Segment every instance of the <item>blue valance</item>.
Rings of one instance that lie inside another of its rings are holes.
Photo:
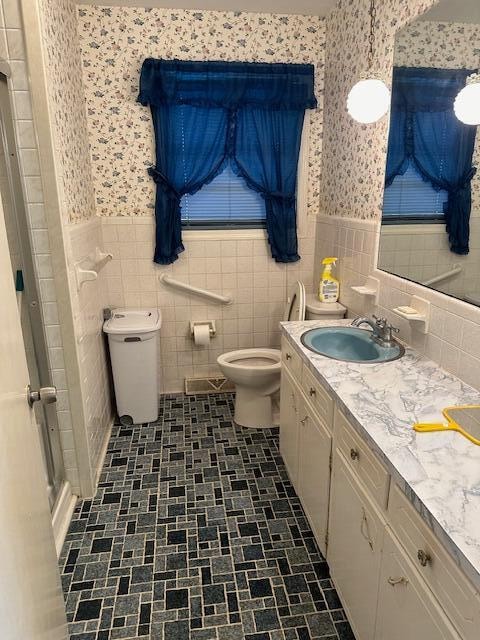
[[[144,105],[162,105],[185,104],[202,107],[219,107],[227,109],[237,109],[248,105],[266,109],[310,109],[318,106],[314,93],[314,66],[307,64],[281,64],[211,61],[213,62],[196,62],[176,60],[158,60],[147,57],[142,66],[138,101]]]
[[[156,144],[156,164],[148,170],[157,185],[155,209],[156,223],[156,244],[154,261],[161,264],[173,263],[183,249],[181,226],[181,197],[186,194],[193,194],[220,174],[228,163],[236,174],[241,176],[249,188],[261,194],[265,202],[266,229],[272,256],[279,263],[299,261],[296,225],[296,189],[298,160],[305,109],[315,107],[317,103],[313,92],[314,70],[312,65],[223,62],[195,62],[156,60],[149,58],[144,61],[141,72],[139,102],[151,108]]]
[[[435,189],[448,191],[448,199],[444,211],[451,252],[463,255],[469,253],[469,222],[471,210],[471,181],[476,171],[472,164],[476,133],[476,127],[465,125],[457,119],[453,108],[455,97],[465,85],[466,79],[472,72],[464,69],[447,69],[395,67],[393,73],[391,117],[387,159],[386,186],[390,185],[397,175],[403,175],[411,162],[425,181],[429,182]]]
[[[408,111],[437,112],[441,111],[452,110],[454,101],[460,90],[465,86],[467,77],[474,72],[466,69],[454,69],[395,67],[393,71],[392,94],[392,108]]]

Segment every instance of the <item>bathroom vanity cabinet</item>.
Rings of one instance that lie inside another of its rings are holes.
[[[378,458],[365,438],[352,425],[285,336],[282,343],[282,367],[280,433],[280,448],[290,478],[300,499],[320,549],[328,561],[332,578],[355,634],[358,640],[478,640],[480,627],[480,597],[477,589],[458,566],[448,551],[437,538],[393,479],[383,461]]]
[[[290,478],[296,490],[322,553],[326,553],[328,521],[332,435],[325,422],[306,397],[293,377],[284,369],[282,376],[281,399],[281,433],[280,448]]]
[[[334,453],[331,493],[329,535],[327,557],[332,577],[348,617],[356,634],[357,640],[374,638],[375,618],[381,559],[382,555],[385,521],[369,495],[358,481],[351,469],[349,461],[336,449]]]

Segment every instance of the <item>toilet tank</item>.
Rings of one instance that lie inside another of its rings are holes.
[[[306,299],[306,307],[305,320],[322,320],[339,319],[344,318],[347,310],[340,302],[332,303],[328,303],[320,302],[315,294],[307,294]]]

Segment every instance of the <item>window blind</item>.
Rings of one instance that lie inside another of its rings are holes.
[[[181,212],[182,226],[194,228],[212,228],[237,227],[260,228],[265,226],[265,203],[260,194],[247,187],[244,179],[236,175],[228,164],[225,170],[211,182],[192,195],[187,194],[182,197],[181,204]]]
[[[443,205],[447,202],[448,194],[445,190],[436,191],[429,182],[424,181],[412,162],[403,175],[397,175],[390,186],[386,187],[384,194],[383,209],[383,220],[398,220],[425,219],[442,218],[444,213]]]

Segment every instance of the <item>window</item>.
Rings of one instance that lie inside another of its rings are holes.
[[[181,201],[182,227],[193,229],[244,228],[265,228],[265,203],[261,195],[247,186],[243,178],[236,175],[228,163],[225,170],[211,182],[192,195],[185,194]]]
[[[405,173],[395,177],[391,185],[385,188],[383,206],[383,223],[402,224],[400,223],[444,221],[444,205],[448,199],[448,192],[443,190],[438,191],[428,182],[424,181],[414,165],[410,163]]]
[[[265,228],[265,203],[261,195],[247,186],[243,178],[236,175],[228,163],[226,169],[211,182],[192,195],[186,194],[181,198],[181,213],[182,227],[186,230],[261,229]],[[307,110],[304,118],[297,174],[297,183],[296,204],[298,233],[302,237],[305,230],[306,202],[308,179],[308,148],[310,133],[310,116]]]
[[[207,185],[217,168],[226,166],[226,160],[241,167],[249,185],[257,185],[262,194],[266,211],[266,229],[272,258],[279,263],[296,262],[301,259],[298,253],[296,204],[296,180],[302,129],[305,111],[316,108],[318,104],[314,94],[314,64],[304,64],[208,61],[158,60],[147,58],[142,65],[138,101],[145,106],[150,105],[155,135],[155,165],[148,168],[148,172],[157,185],[155,207],[157,229],[154,261],[159,264],[172,264],[183,248],[181,240],[181,204],[177,194],[194,193]],[[218,211],[208,200],[209,208],[217,217],[231,225],[235,219],[232,209],[236,198],[229,197],[227,211]],[[196,200],[218,187],[224,178],[231,186],[220,191],[222,197],[240,186],[237,180],[227,173]],[[242,212],[240,223],[251,225],[258,199],[254,207],[249,205]],[[192,220],[194,215],[190,197],[186,215]],[[204,210],[199,217],[202,225],[209,223]]]

